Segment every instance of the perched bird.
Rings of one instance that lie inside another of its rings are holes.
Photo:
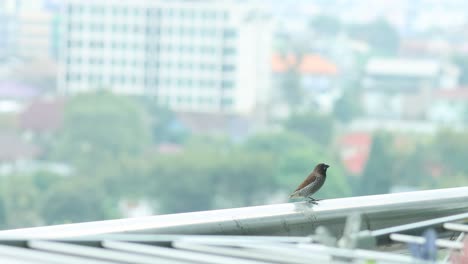
[[[310,196],[319,190],[323,185],[326,179],[326,171],[330,166],[324,163],[319,163],[309,175],[288,198],[294,198],[303,197],[309,199],[309,203],[310,202],[316,205],[318,200],[311,197]]]

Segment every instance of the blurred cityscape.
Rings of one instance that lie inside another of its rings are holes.
[[[468,26],[468,3],[460,0],[374,0],[214,1],[206,0],[150,1],[0,0],[0,229],[253,205],[286,202],[288,195],[320,161],[330,164],[329,178],[316,198],[329,198],[468,185]]]

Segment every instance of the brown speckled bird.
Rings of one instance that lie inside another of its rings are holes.
[[[326,171],[330,166],[324,163],[319,163],[309,175],[297,188],[288,198],[296,198],[303,197],[308,199],[310,203],[316,204],[319,200],[309,197],[320,189],[323,185],[326,179]]]

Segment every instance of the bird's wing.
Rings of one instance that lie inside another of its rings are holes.
[[[316,180],[317,177],[316,177],[315,173],[312,172],[297,188],[295,191],[299,190],[303,188]]]

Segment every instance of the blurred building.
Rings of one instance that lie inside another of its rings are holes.
[[[10,54],[13,47],[13,18],[11,13],[9,10],[7,1],[0,1],[0,61],[6,59]]]
[[[459,70],[455,66],[432,59],[385,58],[371,58],[367,63],[362,83],[363,91],[363,106],[365,113],[368,117],[378,118],[399,119],[425,119],[428,107],[432,104],[431,99],[431,95],[434,90],[441,89],[452,89],[458,85]]]
[[[16,37],[17,37],[16,43],[17,55],[22,58],[30,59],[45,58],[49,58],[51,54],[52,42],[52,28],[53,14],[38,10],[25,10],[18,13],[16,23],[17,33]]]
[[[468,110],[468,89],[465,87],[459,87],[459,88],[447,90],[437,90],[433,92],[432,97],[432,103],[428,111],[428,119],[432,121],[443,125],[447,125],[452,127],[456,124],[465,124],[468,120],[466,114]]]
[[[272,25],[270,16],[262,9],[245,3],[217,2],[213,1],[126,1],[86,2],[70,1],[64,10],[64,34],[60,58],[63,68],[59,75],[59,88],[62,93],[69,94],[91,90],[104,89],[117,93],[137,95],[151,95],[175,110],[211,112],[228,112],[249,113],[265,105],[269,98],[270,76],[270,51],[272,44]]]
[[[20,1],[12,0],[1,0],[0,5],[0,58],[15,57],[27,60],[33,60],[39,58],[55,58],[57,53],[57,44],[59,40],[58,29],[59,14],[58,9],[52,10],[46,6],[46,1],[30,0],[24,0]]]
[[[340,73],[338,65],[321,54],[311,53],[302,54],[298,59],[297,55],[291,53],[287,54],[281,54],[277,53],[272,55],[271,62],[271,66],[273,74],[273,83],[275,88],[274,93],[275,107],[271,110],[274,116],[286,116],[289,111],[285,105],[285,95],[290,87],[290,82],[294,82],[293,78],[297,78],[297,84],[302,88],[304,99],[304,103],[309,106],[313,106],[319,112],[324,113],[328,113],[332,111],[334,103],[341,94],[341,89],[339,81]]]

